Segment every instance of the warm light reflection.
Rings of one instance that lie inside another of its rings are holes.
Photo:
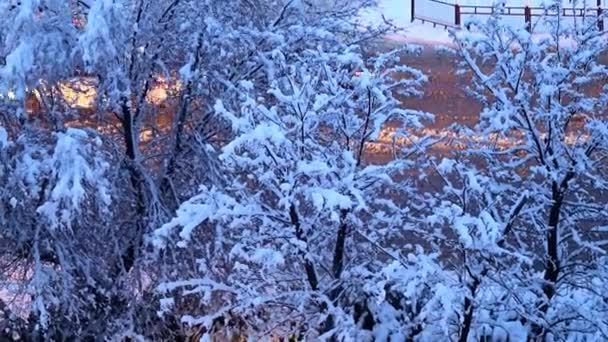
[[[72,108],[87,109],[92,109],[95,104],[97,93],[97,81],[93,78],[85,77],[81,77],[58,83],[58,87],[62,97]],[[159,105],[178,92],[181,88],[181,82],[173,80],[168,80],[161,76],[155,77],[154,84],[146,96],[146,101],[151,104],[155,105]]]
[[[144,129],[146,130],[142,130],[139,135],[139,140],[144,143],[149,141],[154,137],[153,130],[151,129]]]
[[[448,152],[457,149],[465,149],[473,144],[478,145],[489,146],[501,150],[525,144],[525,137],[515,132],[509,135],[493,135],[489,136],[480,134],[474,135],[461,133],[448,129],[441,130],[429,128],[407,132],[405,136],[399,132],[395,126],[387,125],[381,131],[377,140],[366,145],[368,152],[372,154],[385,154],[393,152],[395,148],[412,147],[420,142],[426,137],[430,137],[439,142],[433,145],[433,150],[437,152]],[[565,145],[572,146],[587,142],[590,138],[590,134],[577,131],[567,134],[564,138]],[[543,133],[539,137],[544,140],[547,134]]]
[[[58,83],[58,88],[61,93],[64,100],[73,108],[90,109],[94,107],[97,92],[96,87],[96,81],[92,78],[83,78],[85,77]]]
[[[155,80],[155,84],[148,93],[146,97],[146,101],[151,104],[156,105],[160,105],[169,98],[172,94],[176,94],[181,88],[181,82],[172,80],[168,80],[162,76],[158,76]]]

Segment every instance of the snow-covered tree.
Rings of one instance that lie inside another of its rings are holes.
[[[181,321],[211,331],[224,329],[218,322],[238,324],[238,330],[259,338],[275,335],[282,336],[298,333],[311,338],[344,338],[357,340],[398,333],[385,327],[393,324],[381,315],[385,308],[377,306],[376,282],[391,261],[402,259],[397,251],[385,248],[392,239],[406,239],[408,232],[407,210],[394,199],[414,196],[411,184],[403,175],[416,166],[411,158],[418,150],[395,145],[393,162],[381,164],[370,163],[369,150],[380,146],[380,130],[390,123],[402,128],[399,132],[406,135],[406,128],[418,129],[430,115],[401,108],[397,95],[415,96],[426,79],[420,71],[399,64],[400,50],[364,59],[358,45],[318,28],[305,33],[308,39],[317,39],[324,44],[297,51],[274,50],[264,57],[263,69],[265,80],[258,83],[246,78],[234,83],[230,103],[221,98],[213,104],[216,115],[231,127],[232,137],[217,156],[223,165],[222,172],[229,175],[222,186],[202,187],[197,195],[181,205],[174,219],[155,232],[155,241],[165,256],[194,254],[196,269],[175,268],[157,290],[166,295],[167,311],[182,312]]]
[[[597,18],[587,16],[575,25],[565,24],[559,3],[532,24],[549,32],[537,36],[504,24],[499,15],[452,33],[468,93],[484,106],[477,127],[450,127],[457,139],[434,140],[424,136],[424,125],[433,115],[405,108],[402,99],[420,95],[427,78],[418,70],[403,64],[402,55],[420,51],[416,46],[388,51],[375,40],[390,26],[368,26],[360,15],[374,0],[25,0],[0,2],[0,339],[36,340],[178,340],[183,337],[268,339],[278,337],[349,341],[425,341],[608,340],[606,230],[608,224],[606,162],[607,143],[605,74],[606,36],[597,30]]]
[[[560,4],[556,4],[550,10],[559,16],[541,18],[539,25],[549,28],[547,35],[533,35],[505,24],[498,15],[484,23],[472,22],[469,30],[454,33],[465,79],[472,81],[469,90],[484,106],[478,125],[473,129],[462,128],[460,133],[465,138],[461,151],[432,165],[433,173],[438,175],[443,188],[440,196],[429,203],[435,213],[426,222],[441,234],[443,252],[458,280],[452,285],[461,298],[456,308],[451,335],[462,341],[489,338],[493,340],[600,340],[607,339],[605,229],[608,217],[606,210],[606,150],[608,146],[605,114],[606,94],[604,81],[607,69],[598,59],[607,49],[605,35],[596,29],[596,19],[588,19],[573,26],[564,24]]]
[[[200,1],[96,0],[78,1],[29,0],[0,3],[0,85],[3,173],[1,218],[6,222],[1,235],[6,246],[7,266],[2,278],[9,282],[17,264],[24,275],[17,280],[23,300],[16,308],[31,316],[30,329],[45,339],[142,331],[139,318],[149,315],[145,301],[150,299],[145,286],[153,282],[158,269],[148,263],[144,272],[144,235],[163,223],[180,203],[196,194],[199,184],[222,183],[213,146],[222,146],[230,135],[223,120],[217,120],[215,103],[224,103],[228,109],[242,100],[235,89],[253,84],[257,95],[265,95],[275,78],[273,68],[297,62],[304,51],[324,50],[339,41],[353,44],[374,38],[382,31],[362,29],[356,15],[363,7],[373,5],[375,1]],[[72,102],[84,88],[95,101],[82,109]],[[158,89],[165,91],[160,106],[153,94]],[[286,58],[280,65],[273,59],[282,54]],[[24,221],[29,222],[28,229],[16,229]],[[61,300],[72,296],[83,301]],[[141,297],[135,296],[134,287],[140,291]],[[155,334],[152,328],[144,333]]]

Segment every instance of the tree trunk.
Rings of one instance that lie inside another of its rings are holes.
[[[137,156],[137,137],[135,133],[134,118],[125,98],[121,105],[122,115],[123,137],[125,145],[125,153],[127,157],[127,165],[130,176],[130,182],[133,189],[136,193],[136,211],[137,215],[136,224],[136,235],[134,240],[130,242],[122,256],[122,261],[124,269],[128,271],[133,267],[136,258],[137,250],[140,246],[144,231],[144,225],[146,213],[145,197],[144,192],[143,178],[140,172],[135,165]]]
[[[318,280],[314,264],[312,262],[309,258],[307,249],[301,252],[303,258],[304,266],[307,275],[307,279],[312,290],[314,291],[318,290]],[[291,204],[289,212],[291,222],[294,226],[297,239],[302,242],[308,246],[308,242],[300,223],[299,217],[296,210],[295,205]]]
[[[339,279],[343,270],[344,264],[344,251],[347,235],[347,228],[348,228],[346,220],[348,212],[349,211],[343,208],[340,213],[340,224],[338,230],[335,248],[334,252],[333,265],[333,272],[334,278]]]
[[[464,317],[462,325],[460,330],[459,337],[459,342],[466,342],[471,329],[474,313],[474,300],[477,290],[480,284],[480,278],[473,278],[473,282],[469,286],[470,296],[465,297],[464,306]]]
[[[544,275],[543,279],[544,283],[542,288],[545,298],[543,302],[539,307],[539,310],[542,315],[546,314],[550,305],[550,302],[556,292],[555,286],[558,279],[560,270],[559,249],[559,223],[564,197],[564,193],[567,188],[568,182],[573,176],[573,173],[568,173],[560,185],[556,180],[552,184],[552,201],[549,213],[548,228],[546,235],[546,255]],[[537,323],[533,323],[531,328],[532,332],[532,338],[541,338],[546,332],[543,326]]]
[[[555,182],[554,181],[552,192],[552,203],[549,216],[548,228],[546,239],[547,260],[545,266],[545,273],[544,277],[545,283],[543,287],[543,291],[548,301],[552,298],[555,293],[555,283],[558,279],[560,262],[558,253],[559,243],[559,233],[558,229],[559,221],[563,199],[563,195]],[[545,313],[547,309],[545,308],[541,310]]]
[[[490,270],[489,265],[485,265],[479,274],[480,275],[475,276],[471,274],[473,281],[468,286],[470,297],[466,297],[463,305],[464,319],[459,334],[459,342],[466,342],[470,333],[471,328],[474,315],[474,300],[476,293],[484,278],[486,277]],[[497,243],[498,246],[502,248],[504,246],[507,236],[511,230],[516,219],[527,202],[528,201],[528,197],[525,193],[516,203],[512,211],[505,227],[503,230],[501,239]]]
[[[164,175],[161,181],[161,188],[162,192],[174,198],[168,203],[172,211],[176,210],[179,205],[180,200],[175,192],[171,181],[176,169],[177,158],[183,149],[183,135],[191,99],[195,84],[192,77],[186,81],[185,89],[180,97],[179,106],[173,128],[174,137],[170,152],[168,161],[166,162]],[[198,36],[194,54],[194,60],[189,69],[191,74],[195,74],[199,66],[201,58],[200,56],[202,45],[203,31],[201,31]]]

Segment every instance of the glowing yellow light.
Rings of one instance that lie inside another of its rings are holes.
[[[90,109],[94,107],[96,96],[97,94],[96,85],[93,79],[84,78],[77,79],[59,83],[58,88],[63,98],[71,107],[76,108]]]
[[[165,101],[172,95],[177,93],[181,88],[181,82],[177,81],[168,80],[161,76],[158,76],[156,79],[155,84],[146,96],[146,100],[150,103],[154,105],[160,105]]]

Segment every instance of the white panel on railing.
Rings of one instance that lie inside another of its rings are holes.
[[[443,24],[454,25],[455,17],[453,2],[453,0],[442,1],[426,0],[412,0],[415,1],[415,18],[423,20],[430,20],[434,22],[439,24]]]

